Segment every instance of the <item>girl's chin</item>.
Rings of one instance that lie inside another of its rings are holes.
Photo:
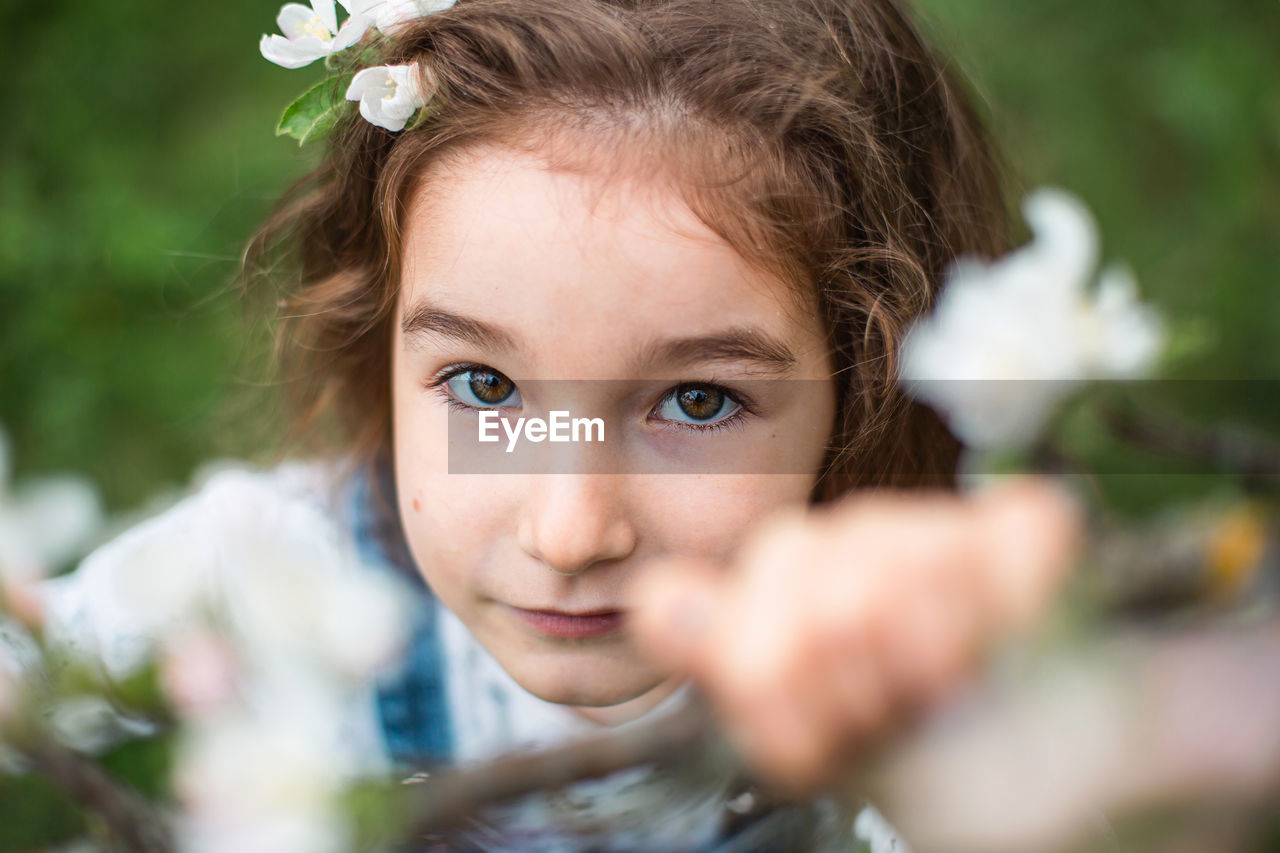
[[[601,709],[617,707],[644,699],[653,688],[651,684],[640,686],[633,685],[573,684],[566,684],[541,678],[527,679],[516,679],[519,684],[531,693],[544,701],[570,706]]]
[[[545,701],[567,706],[582,717],[606,725],[616,725],[643,715],[658,705],[683,682],[676,679],[649,679],[624,683],[604,684],[598,679],[592,682],[583,674],[571,683],[543,678],[524,679],[516,678],[517,682],[532,694]]]

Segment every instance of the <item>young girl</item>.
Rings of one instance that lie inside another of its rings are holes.
[[[994,634],[1033,618],[1066,561],[1072,513],[1054,493],[1030,483],[967,498],[899,490],[952,485],[959,446],[931,414],[907,402],[894,387],[894,351],[908,324],[931,305],[946,265],[959,254],[997,255],[1006,245],[1005,211],[987,141],[964,90],[893,0],[466,0],[388,27],[390,55],[383,85],[337,128],[321,165],[290,196],[249,248],[248,280],[283,288],[282,269],[298,271],[281,298],[280,352],[296,395],[295,434],[318,441],[325,462],[250,477],[271,500],[319,502],[368,564],[415,580],[420,618],[408,662],[370,697],[376,741],[398,767],[469,761],[670,713],[700,691],[757,777],[794,794],[812,792],[839,775],[859,746],[945,694]],[[643,771],[574,787],[496,812],[467,842],[483,849],[711,850],[740,838],[756,817],[734,818],[732,779],[699,779],[697,786]],[[558,411],[602,420],[603,442],[568,442],[548,464],[518,452],[516,422]],[[428,102],[421,121],[392,130],[400,87]],[[501,426],[499,443],[480,441],[483,423]],[[90,559],[97,574],[111,572],[106,552]]]

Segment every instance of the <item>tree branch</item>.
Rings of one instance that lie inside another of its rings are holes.
[[[1209,464],[1214,472],[1232,472],[1249,479],[1280,478],[1280,444],[1252,435],[1194,426],[1175,416],[1156,417],[1133,410],[1102,404],[1099,408],[1100,416],[1117,437],[1134,445],[1167,455]]]

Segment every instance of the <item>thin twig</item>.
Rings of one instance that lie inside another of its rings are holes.
[[[460,769],[447,769],[431,773],[407,793],[417,835],[436,833],[460,826],[488,805],[544,790],[553,790],[584,779],[599,778],[642,764],[663,764],[688,760],[691,755],[702,754],[717,737],[710,715],[697,702],[667,717],[535,752],[505,756]]]
[[[1036,668],[1035,676],[1015,684],[989,681],[863,757],[841,786],[840,796],[851,804],[869,797],[917,851],[985,851],[1059,850],[1077,840],[1103,813],[1115,818],[1154,807],[1230,797],[1242,803],[1262,802],[1280,787],[1280,620],[1253,630],[1203,629],[1169,637],[1115,635],[1097,648],[1062,655]],[[511,798],[617,772],[639,764],[696,759],[706,739],[715,737],[711,719],[696,705],[671,717],[550,749],[432,775],[413,790],[414,837],[430,836],[459,826],[484,809]]]
[[[1137,446],[1175,457],[1197,461],[1210,465],[1215,473],[1231,472],[1253,480],[1280,477],[1280,444],[1254,435],[1193,426],[1178,417],[1157,417],[1128,408],[1100,406],[1100,415],[1117,437]]]

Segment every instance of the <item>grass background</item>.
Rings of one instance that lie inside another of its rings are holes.
[[[289,72],[260,59],[256,40],[274,28],[275,4],[257,0],[205,3],[0,0],[7,43],[0,64],[0,299],[0,420],[12,435],[19,475],[60,470],[85,471],[101,486],[111,508],[133,507],[159,489],[184,482],[195,464],[218,455],[252,455],[261,445],[262,390],[254,391],[262,352],[246,347],[231,282],[243,242],[278,192],[303,171],[308,156],[271,131],[282,107],[316,77],[316,71]],[[1148,297],[1200,341],[1198,354],[1177,367],[1184,376],[1280,379],[1280,3],[1235,0],[1207,5],[1199,0],[914,0],[921,17],[942,51],[969,73],[1024,187],[1049,183],[1079,192],[1100,216],[1107,257],[1130,261]],[[1279,403],[1237,384],[1213,412],[1280,427]]]

